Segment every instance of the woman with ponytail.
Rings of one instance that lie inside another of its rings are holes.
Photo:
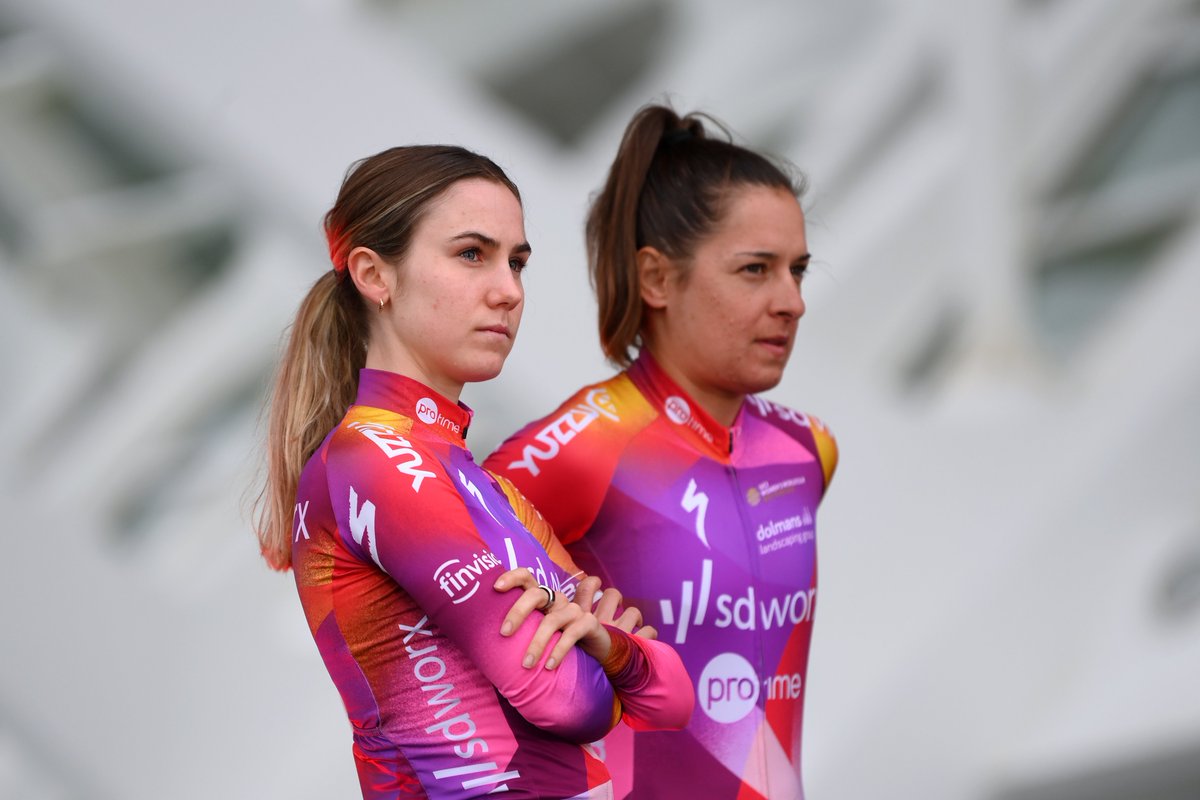
[[[641,617],[630,608],[614,620],[621,596],[582,576],[539,515],[510,483],[477,467],[464,443],[473,412],[458,399],[465,384],[497,376],[518,332],[523,303],[521,273],[529,256],[518,189],[493,161],[457,147],[417,146],[386,150],[351,167],[325,225],[333,268],[318,280],[300,306],[277,379],[270,412],[267,483],[260,507],[259,532],[263,555],[275,569],[292,568],[308,625],[349,714],[363,798],[467,798],[504,790],[518,797],[611,798],[608,772],[583,744],[603,736],[622,717],[635,728],[680,728],[693,704],[691,685],[677,656],[645,627],[631,635]],[[587,610],[569,600],[579,591],[589,597]]]
[[[638,112],[627,128],[604,187],[594,201],[585,226],[590,270],[599,305],[600,344],[620,374],[580,390],[555,411],[514,434],[484,464],[513,482],[540,510],[577,563],[607,584],[616,585],[679,652],[696,687],[698,708],[687,728],[675,733],[619,726],[604,742],[618,797],[803,798],[800,763],[804,691],[816,593],[815,514],[838,462],[835,439],[817,419],[755,395],[779,384],[805,307],[800,288],[810,259],[799,197],[804,187],[764,156],[735,144],[713,119],[652,104]],[[561,446],[550,451],[543,445],[554,436]]]

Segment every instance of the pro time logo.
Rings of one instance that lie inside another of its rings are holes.
[[[677,395],[670,395],[664,402],[664,411],[667,417],[675,424],[688,427],[697,433],[710,443],[714,441],[710,432],[698,421],[693,418],[690,406],[686,399]]]
[[[415,410],[418,418],[427,424],[435,424],[437,420],[439,411],[435,401],[427,397],[423,397],[417,402]]]
[[[690,406],[684,398],[678,396],[672,395],[665,400],[664,409],[669,419],[675,424],[684,425],[691,419],[691,411]]]
[[[738,653],[726,652],[715,656],[704,668],[696,684],[699,706],[709,718],[720,723],[728,724],[740,721],[754,708],[758,700],[760,691],[758,676],[750,662]]]
[[[432,425],[437,424],[449,429],[456,433],[461,433],[461,426],[457,423],[442,415],[435,401],[428,397],[424,397],[416,402],[415,412],[418,419],[427,424]]]

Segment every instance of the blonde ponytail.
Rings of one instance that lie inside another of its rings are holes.
[[[363,302],[345,272],[329,271],[316,281],[301,304],[289,335],[286,350],[275,380],[268,419],[267,462],[267,481],[257,504],[257,529],[263,556],[271,567],[284,571],[291,566],[291,532],[297,486],[302,469],[329,431],[340,421],[356,396],[359,370],[365,365],[365,326]]]

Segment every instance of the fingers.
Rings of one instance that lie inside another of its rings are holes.
[[[554,633],[561,630],[562,634],[546,664],[546,669],[553,669],[563,658],[580,637],[588,632],[589,627],[585,620],[583,625],[576,624],[587,618],[595,619],[574,603],[562,602],[545,614],[531,640],[522,663],[526,669],[532,668],[542,655]]]
[[[643,620],[640,610],[635,607],[627,607],[616,620],[612,624],[616,627],[628,633],[631,633],[642,624]]]
[[[584,611],[593,611],[595,604],[601,595],[601,581],[599,577],[595,576],[588,576],[579,582],[576,588],[575,595],[573,602],[580,606]]]
[[[617,590],[613,588],[607,588],[603,593],[593,612],[602,623],[614,624],[616,615],[621,603],[622,597],[621,593]]]
[[[647,625],[638,629],[634,634],[635,635],[647,639],[654,640],[658,638],[657,630],[653,626]]]
[[[524,590],[510,609],[501,625],[501,635],[508,636],[518,629],[532,611],[546,605],[547,593],[541,588],[528,568],[521,567],[503,572],[493,584],[495,591],[506,592],[519,587]]]
[[[507,613],[502,623],[500,631],[502,636],[509,636],[521,626],[533,611],[540,609],[546,603],[547,595],[543,589],[535,584],[532,588],[525,589]]]
[[[535,588],[538,584],[531,571],[523,566],[507,571],[501,574],[494,583],[494,589],[498,591],[503,592],[519,587],[525,589]]]

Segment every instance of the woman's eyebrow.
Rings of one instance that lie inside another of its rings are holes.
[[[456,242],[461,240],[470,239],[476,240],[486,247],[493,249],[499,249],[500,244],[496,239],[476,231],[466,231],[455,236],[450,239],[451,242]],[[530,254],[532,251],[531,245],[527,242],[522,242],[514,247],[512,252],[515,254]]]
[[[737,256],[743,256],[757,258],[767,260],[771,260],[777,258],[778,254],[771,251],[742,251],[734,254]],[[806,253],[797,258],[795,263],[803,263],[807,264],[811,258],[811,253]]]

